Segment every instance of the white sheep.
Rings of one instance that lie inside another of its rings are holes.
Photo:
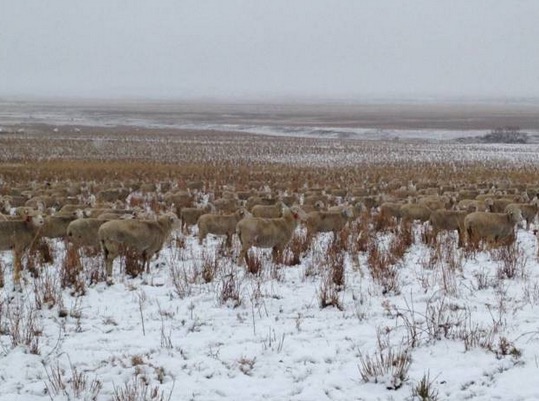
[[[232,240],[232,236],[236,231],[236,227],[239,221],[246,217],[253,217],[245,208],[241,208],[234,213],[226,215],[204,214],[198,218],[197,225],[199,230],[198,234],[199,240],[199,244],[201,244],[208,234],[219,235],[226,235],[226,245],[230,247]]]
[[[496,242],[505,240],[509,240],[514,237],[514,229],[516,225],[522,218],[521,212],[517,208],[505,213],[473,212],[467,215],[464,220],[464,224],[467,234],[468,240],[476,242],[482,239],[492,242]]]
[[[239,258],[240,264],[244,259],[247,263],[247,252],[253,246],[264,248],[272,248],[274,261],[278,258],[291,239],[294,232],[301,220],[306,220],[307,216],[303,210],[297,206],[292,206],[291,208],[283,207],[282,217],[278,218],[261,218],[251,217],[243,219],[237,223],[236,232],[238,233],[242,246]]]
[[[168,213],[163,215],[156,220],[111,220],[101,225],[98,231],[98,235],[104,254],[107,276],[110,280],[112,276],[112,265],[115,258],[121,253],[127,251],[135,252],[142,260],[143,267],[149,273],[149,262],[151,258],[161,250],[165,242],[173,229],[179,226],[179,221],[175,213]]]
[[[16,256],[15,258],[13,278],[14,284],[17,286],[20,280],[20,271],[21,267],[18,261],[22,253],[27,249],[37,240],[40,231],[44,223],[43,217],[39,214],[27,215],[23,220],[18,220],[0,221],[0,251],[13,250]]]

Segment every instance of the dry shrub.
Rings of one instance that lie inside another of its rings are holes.
[[[228,304],[234,308],[238,307],[242,304],[241,287],[241,283],[233,271],[231,271],[222,277],[218,293],[219,301],[220,305]]]
[[[181,235],[177,237],[175,237],[172,241],[172,245],[177,248],[182,249],[186,249],[186,236],[182,235]]]
[[[29,249],[25,252],[26,260],[26,267],[33,277],[39,277],[39,271],[45,264],[49,264],[54,262],[50,245],[46,239],[42,238],[36,238]]]
[[[428,254],[422,262],[422,268],[429,270],[436,270],[436,275],[439,285],[443,290],[445,294],[456,294],[458,289],[457,280],[457,272],[462,270],[464,260],[463,257],[464,253],[460,252],[456,249],[454,241],[447,237],[443,241],[440,236],[440,240],[436,241],[428,250]]]
[[[45,306],[50,309],[57,305],[57,304],[62,305],[62,295],[60,285],[55,274],[54,274],[49,271],[47,271],[39,277],[35,278],[34,283],[34,296],[36,308],[41,309]]]
[[[133,278],[138,277],[144,270],[143,262],[140,256],[136,250],[128,247],[124,247],[123,251],[120,253],[124,256],[123,263],[125,274]]]
[[[246,270],[251,274],[257,276],[261,274],[263,269],[261,268],[263,267],[262,262],[262,258],[260,254],[254,250],[249,250],[249,251],[246,256]]]
[[[202,279],[204,283],[209,283],[213,281],[216,275],[219,271],[220,266],[218,260],[218,255],[212,255],[208,252],[204,251],[202,255],[202,269],[201,273]]]
[[[386,349],[379,348],[372,356],[366,355],[360,355],[359,373],[364,382],[371,382],[378,383],[383,381],[387,389],[392,390],[398,390],[408,379],[408,373],[411,363],[411,356],[408,349],[398,349],[388,346]]]
[[[40,353],[39,341],[43,331],[38,320],[38,310],[34,305],[27,301],[21,299],[17,301],[7,304],[5,308],[5,321],[7,333],[3,333],[9,336],[12,347],[23,346],[32,354],[39,355]]]
[[[351,252],[367,252],[369,244],[372,239],[369,226],[370,220],[365,214],[350,225],[350,233],[353,239]]]
[[[339,244],[338,246],[342,248],[344,250],[349,250],[351,244],[350,243],[351,234],[352,234],[351,230],[350,223],[349,223],[341,230],[337,233],[334,235],[333,242],[335,242]]]
[[[522,353],[514,344],[514,343],[503,336],[498,338],[498,342],[494,348],[490,349],[495,354],[497,359],[501,359],[506,356],[510,356],[515,359],[521,358]]]
[[[382,249],[374,242],[372,242],[368,250],[367,260],[368,262],[368,268],[375,282],[382,287],[382,293],[385,294],[392,293],[396,294],[400,293],[399,285],[398,268],[392,264],[393,259],[387,252]]]
[[[372,222],[374,231],[382,233],[388,232],[394,230],[397,224],[397,220],[391,216],[386,213],[379,212],[373,215]]]
[[[101,282],[105,282],[107,279],[104,262],[103,258],[95,258],[91,259],[87,259],[85,262],[84,271],[87,281],[91,284],[96,284]]]
[[[56,397],[61,397],[67,399],[83,399],[87,401],[96,401],[103,386],[101,381],[96,378],[89,380],[87,374],[79,371],[69,360],[70,368],[70,375],[67,377],[66,370],[61,368],[58,362],[48,370],[45,365],[45,371],[48,379],[45,383],[47,392],[51,398]]]
[[[188,272],[184,267],[184,263],[178,263],[174,262],[169,264],[170,268],[170,277],[174,287],[176,295],[181,299],[185,298],[187,296],[191,295],[192,291],[192,287],[190,278],[188,276]]]
[[[296,232],[289,243],[284,255],[283,261],[285,265],[290,266],[295,266],[300,264],[302,257],[308,250],[310,242],[308,237],[305,233]]]
[[[422,378],[412,389],[411,395],[414,400],[423,401],[438,401],[438,390],[434,386],[434,378],[432,381],[430,378],[430,373],[427,372]]]
[[[339,240],[334,241],[329,244],[326,254],[326,265],[332,282],[336,287],[337,290],[343,290],[345,283],[345,251],[342,247],[342,242]]]
[[[71,288],[73,294],[77,294],[84,295],[86,292],[86,284],[83,275],[82,276],[83,269],[80,256],[78,250],[72,246],[68,246],[60,269],[60,278],[61,288]]]
[[[423,312],[416,311],[412,302],[406,302],[406,308],[397,309],[395,314],[396,318],[402,321],[407,334],[407,345],[412,348],[425,344],[430,344],[443,339],[459,339],[461,330],[470,320],[470,312],[459,307],[453,304],[447,303],[445,298],[438,300],[429,300]]]
[[[525,267],[527,262],[527,258],[520,245],[516,241],[511,244],[506,246],[502,246],[496,249],[491,250],[491,252],[493,259],[499,262],[497,269],[497,277],[500,279],[512,279],[517,277],[522,279],[526,277],[526,272]]]
[[[252,358],[248,358],[243,356],[241,358],[237,360],[237,364],[239,368],[240,371],[244,374],[248,376],[252,376],[252,371],[256,362],[256,357]]]
[[[492,327],[486,327],[478,324],[474,324],[470,323],[465,325],[460,329],[456,335],[456,338],[462,341],[466,352],[474,348],[478,347],[489,350],[493,349],[494,345],[495,337],[495,333]]]
[[[170,399],[170,396],[166,397],[164,391],[159,388],[159,386],[150,386],[146,378],[137,375],[132,378],[131,382],[124,383],[123,387],[117,388],[119,387],[114,386],[114,394],[112,398],[113,401],[166,401]]]
[[[318,294],[320,308],[323,309],[327,307],[334,307],[341,311],[345,309],[344,308],[341,299],[341,295],[338,286],[334,283],[333,278],[331,273],[322,278]]]
[[[393,260],[392,264],[403,258],[406,252],[413,243],[413,238],[412,223],[404,221],[402,221],[400,225],[397,226],[397,230],[390,243],[389,250],[389,254]]]

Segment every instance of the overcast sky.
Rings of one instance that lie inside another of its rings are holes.
[[[486,97],[539,97],[539,0],[423,0],[327,0],[243,0],[0,0],[0,98],[14,95],[99,97],[210,98],[275,97],[337,99],[345,98],[398,97],[404,98],[469,96]]]

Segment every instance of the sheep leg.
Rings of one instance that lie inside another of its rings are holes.
[[[246,266],[248,262],[247,254],[250,247],[251,246],[242,246],[238,259],[238,264],[241,265],[242,265],[244,261]]]
[[[144,271],[148,274],[150,273],[150,261],[151,257],[148,257],[146,250],[142,252],[142,258],[143,262],[142,269]]]
[[[465,240],[464,235],[464,231],[461,229],[457,229],[458,239],[458,247],[461,248],[464,246]]]
[[[272,249],[272,256],[274,263],[280,263],[281,261],[281,256],[282,252],[280,248],[281,247],[275,246]]]
[[[20,283],[20,279],[22,268],[22,251],[18,249],[14,249],[13,270],[13,281],[14,289],[17,290],[21,290]]]
[[[102,242],[102,246],[104,254],[105,265],[106,269],[107,280],[112,279],[113,262],[116,257],[118,252],[117,251],[116,246],[110,243],[108,247],[106,246],[104,242]]]
[[[200,230],[199,229],[198,237],[198,241],[199,245],[202,245],[204,240],[206,236],[206,233]]]

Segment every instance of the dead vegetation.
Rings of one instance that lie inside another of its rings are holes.
[[[291,211],[324,199],[324,206],[350,211],[350,206],[371,199],[370,206],[355,213],[315,212],[337,218],[337,223],[310,229],[293,216],[283,239],[275,240],[283,230],[277,229],[264,242],[259,228],[238,238],[233,225],[213,234],[227,235],[226,241],[216,244],[213,237],[198,245],[195,233],[167,236],[147,255],[136,249],[121,248],[120,273],[127,289],[136,290],[145,263],[163,247],[171,299],[189,300],[192,296],[210,293],[218,308],[238,310],[238,320],[245,321],[243,309],[252,308],[253,332],[257,316],[269,315],[267,304],[281,296],[277,288],[299,268],[303,287],[311,286],[313,303],[326,313],[350,313],[350,298],[356,305],[369,297],[383,297],[381,310],[404,339],[400,346],[379,343],[379,348],[361,353],[357,363],[364,382],[383,382],[388,389],[397,390],[409,380],[408,374],[414,349],[444,340],[461,343],[464,351],[479,348],[500,358],[520,356],[520,350],[500,322],[478,322],[468,308],[454,301],[466,289],[499,291],[508,282],[526,281],[529,275],[526,253],[509,228],[501,234],[477,236],[471,244],[462,227],[462,211],[439,211],[432,220],[428,207],[402,206],[412,194],[418,197],[449,192],[499,197],[527,193],[531,199],[539,192],[539,169],[534,162],[508,166],[495,160],[433,160],[371,159],[371,153],[396,152],[396,144],[323,141],[326,147],[301,138],[261,139],[255,147],[242,135],[223,134],[223,148],[207,150],[213,135],[192,133],[162,136],[145,151],[133,135],[78,139],[79,149],[67,138],[61,159],[53,150],[59,138],[30,137],[25,145],[16,135],[0,138],[0,142],[11,150],[0,155],[0,196],[16,204],[28,192],[45,194],[66,200],[71,192],[78,202],[112,202],[114,211],[125,207],[142,215],[208,206],[208,199],[233,199],[238,206],[255,196],[261,202],[292,201]],[[70,316],[64,305],[67,299],[79,299],[104,282],[114,262],[105,264],[101,252],[69,245],[58,239],[50,239],[24,252],[14,252],[13,262],[0,261],[0,287],[10,282],[9,270],[20,272],[22,282],[33,294],[32,303],[0,300],[0,327],[12,348],[20,346],[33,354],[41,354],[41,311],[54,309],[60,317]],[[50,363],[46,369],[48,390],[52,396],[77,397],[83,390],[97,396],[103,385],[71,365],[66,369]],[[168,399],[162,389],[137,378],[114,387],[113,399]],[[425,294],[437,294],[418,311],[411,300],[402,308],[391,303],[409,295],[403,292],[414,279]],[[437,391],[428,373],[412,389],[413,397],[437,400]],[[496,264],[495,272],[466,272],[466,262],[485,254]],[[234,365],[248,377],[258,368],[253,359],[239,357]],[[172,353],[175,349],[164,318],[161,335],[161,346]],[[174,327],[188,326],[189,333],[199,331],[201,323],[193,318]],[[125,142],[126,147],[107,147],[104,153],[97,143],[108,140]],[[403,144],[401,151],[409,157],[421,151],[416,145]],[[537,289],[527,284],[525,298],[537,304]],[[269,349],[282,350],[284,339],[275,347],[275,331],[267,341]],[[38,159],[27,147],[39,146],[47,151]],[[506,316],[502,296],[497,292],[499,316]],[[422,249],[422,260],[411,260],[416,249]],[[199,228],[200,239],[213,231]],[[225,215],[214,214],[210,218],[220,222]],[[527,225],[535,225],[535,216],[528,217]],[[141,300],[140,315],[144,327],[144,312]],[[355,163],[333,162],[353,158]],[[512,237],[508,243],[500,242],[501,237]],[[462,284],[465,275],[474,282]],[[239,257],[246,262],[244,267],[237,264]],[[410,275],[410,263],[418,268]],[[306,148],[313,157],[302,156]],[[284,217],[274,219],[291,218],[286,208]],[[316,155],[330,154],[327,160]],[[113,318],[106,325],[115,326]],[[300,332],[301,318],[296,323]]]

